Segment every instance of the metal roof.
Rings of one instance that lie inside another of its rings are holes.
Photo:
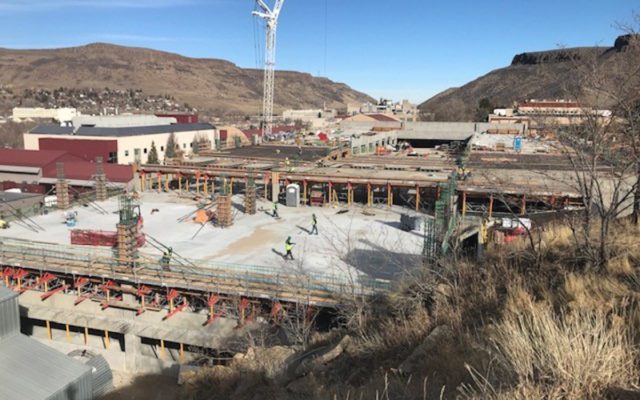
[[[13,149],[0,149],[0,165],[7,166],[11,166],[34,167],[41,168],[48,164],[58,161],[82,161],[82,158],[69,154],[65,151],[51,150],[35,150]]]
[[[96,163],[85,161],[77,162],[65,162],[63,165],[65,179],[69,180],[94,181],[97,172]],[[134,177],[132,166],[118,164],[104,163],[103,168],[107,180],[112,183],[129,183]],[[50,164],[42,167],[42,178],[51,178],[57,180],[57,164]],[[41,178],[40,182],[44,182]]]
[[[475,134],[472,132],[440,131],[417,130],[419,129],[411,130],[400,130],[396,132],[399,140],[423,140],[446,141],[465,141],[471,138]]]
[[[32,193],[20,193],[8,192],[4,191],[0,193],[0,202],[10,202],[35,197],[42,197],[42,194]],[[0,303],[4,300],[1,292],[7,289],[0,287]]]
[[[19,295],[15,292],[3,286],[0,286],[0,303],[2,303],[8,300],[18,296]],[[15,194],[13,193],[3,193],[6,194]]]
[[[7,288],[0,286],[0,343],[6,339],[14,335],[19,333],[20,326],[18,310],[18,294]]]
[[[70,399],[79,400],[92,398],[92,368],[61,353],[37,341],[20,334],[16,334],[0,342],[0,399],[19,399],[24,400],[39,399]]]
[[[196,123],[194,124],[179,124],[146,126],[120,127],[119,128],[82,126],[76,128],[70,127],[61,127],[57,125],[40,125],[34,128],[29,132],[32,134],[69,135],[100,137],[119,137],[136,136],[154,134],[187,132],[203,130],[211,130],[216,128],[212,125],[207,123]]]
[[[71,127],[61,126],[59,125],[48,124],[44,125],[39,125],[33,128],[29,133],[38,134],[72,134],[75,128]]]

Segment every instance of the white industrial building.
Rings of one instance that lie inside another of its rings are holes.
[[[310,125],[309,128],[312,129],[324,128],[334,121],[337,114],[337,110],[313,109],[307,109],[297,110],[292,109],[283,111],[283,119],[293,121],[301,121]]]
[[[139,163],[146,163],[153,143],[154,143],[160,160],[164,159],[169,136],[174,135],[176,150],[180,150],[187,157],[193,153],[194,139],[212,144],[218,139],[215,127],[207,123],[185,124],[176,124],[174,118],[168,118],[145,115],[120,115],[116,116],[98,116],[94,117],[84,116],[74,118],[71,126],[47,125],[40,125],[23,135],[25,150],[63,150],[87,160],[93,160],[100,155],[106,162],[122,164]]]
[[[62,125],[69,123],[72,119],[81,114],[74,108],[60,108],[48,109],[39,107],[35,108],[27,107],[14,107],[12,113],[12,120],[15,122],[21,122],[27,120],[45,119],[59,121]]]

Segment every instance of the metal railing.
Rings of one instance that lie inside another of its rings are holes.
[[[211,292],[232,292],[264,298],[269,297],[303,297],[321,299],[332,299],[350,295],[372,295],[390,290],[390,281],[375,279],[362,275],[349,276],[308,271],[298,273],[286,271],[276,267],[227,263],[201,260],[191,260],[189,265],[172,263],[165,269],[152,255],[142,253],[143,257],[133,261],[131,266],[124,267],[118,264],[112,249],[83,246],[64,245],[9,238],[0,238],[0,264],[31,269],[55,271],[71,275],[87,275],[119,280],[168,286],[174,285],[180,287]]]

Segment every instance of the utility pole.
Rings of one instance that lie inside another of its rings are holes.
[[[263,119],[262,124],[262,137],[270,136],[272,132],[274,92],[274,77],[276,54],[276,35],[278,19],[284,0],[276,0],[272,9],[262,0],[256,0],[257,5],[261,11],[255,11],[251,14],[265,20],[266,26],[266,41],[264,71],[264,87],[263,108],[262,115]]]

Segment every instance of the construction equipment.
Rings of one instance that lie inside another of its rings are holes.
[[[70,243],[76,245],[99,246],[110,247],[114,248],[117,247],[117,231],[88,230],[78,229],[73,229],[70,233]],[[142,247],[145,243],[145,235],[141,232],[137,232],[136,241],[138,247]]]
[[[262,132],[263,138],[271,136],[272,132],[273,109],[274,93],[274,81],[276,46],[276,35],[278,19],[281,10],[285,0],[276,0],[272,9],[268,7],[264,0],[256,0],[256,4],[262,11],[254,11],[252,14],[257,17],[264,19],[266,24],[266,41],[264,71],[264,82],[263,113]]]
[[[65,213],[64,212],[64,217],[66,226],[71,227],[72,227],[76,226],[77,222],[77,217],[78,215],[77,211],[70,211]]]

